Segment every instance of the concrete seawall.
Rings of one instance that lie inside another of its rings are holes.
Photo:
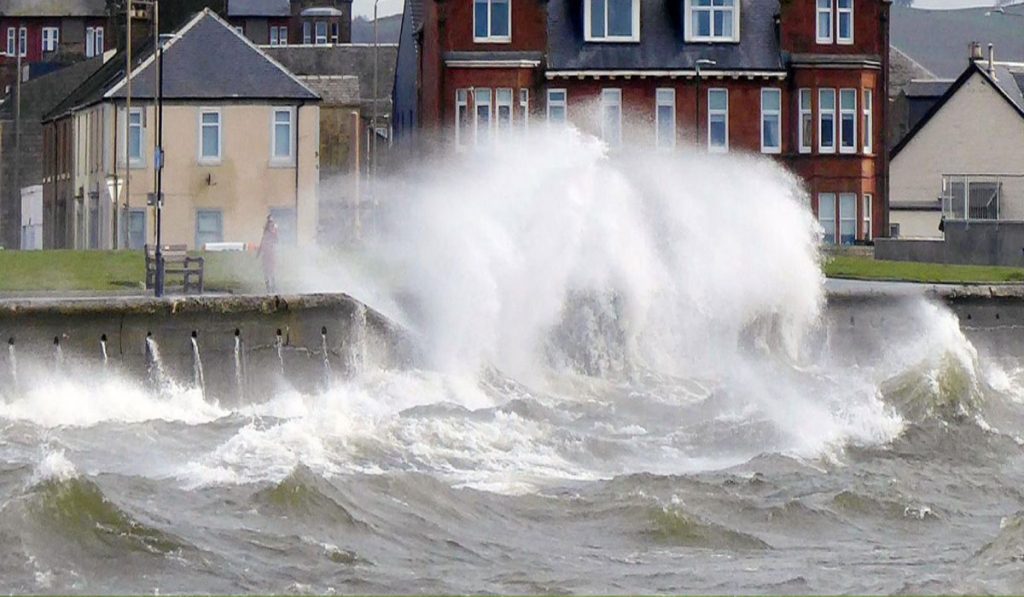
[[[326,374],[344,376],[367,361],[383,367],[404,367],[414,361],[414,348],[405,331],[377,312],[344,294],[312,294],[308,295],[171,297],[160,299],[148,297],[84,299],[28,299],[0,301],[0,342],[13,341],[19,362],[56,363],[55,339],[60,343],[62,357],[70,362],[101,363],[101,338],[105,336],[110,365],[142,377],[148,373],[147,336],[150,332],[158,347],[163,365],[172,378],[192,380],[193,355],[192,332],[196,333],[209,394],[228,398],[239,394],[235,360],[236,333],[240,341],[245,392],[255,395],[270,392],[282,369],[291,384],[304,390],[323,382]],[[326,330],[326,364],[324,353],[324,330]],[[282,347],[279,358],[278,333]]]

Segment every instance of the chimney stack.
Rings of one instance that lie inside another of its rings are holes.
[[[995,64],[994,55],[994,46],[991,42],[988,45],[988,64],[987,66],[989,75],[995,78],[994,62]]]
[[[980,60],[983,58],[982,54],[981,45],[978,41],[973,41],[969,43],[969,61]]]

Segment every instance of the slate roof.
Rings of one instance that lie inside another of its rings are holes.
[[[914,79],[905,87],[905,94],[909,97],[938,97],[943,95],[955,81],[951,79]]]
[[[0,0],[0,15],[16,17],[62,17],[69,16],[84,17],[88,16],[95,17],[103,17],[107,15],[105,0]]]
[[[977,74],[985,78],[1016,111],[1020,117],[1024,119],[1024,66],[1017,64],[995,63],[994,72],[990,74],[987,68],[987,61],[983,60],[975,61],[971,60],[967,67],[928,111],[892,149],[890,157],[895,158],[900,152],[928,123],[941,109],[950,98],[972,77]]]
[[[319,101],[319,96],[291,73],[238,33],[212,11],[204,9],[164,44],[163,73],[163,95],[166,100],[288,100]],[[73,110],[99,102],[108,97],[121,99],[126,97],[123,51],[111,59],[48,115],[48,119],[56,118]],[[140,60],[132,80],[132,98],[154,99],[156,88],[156,70],[152,42],[139,51]]]
[[[21,88],[22,100],[21,115],[23,119],[38,121],[45,114],[52,109],[71,92],[102,67],[102,58],[98,57],[76,63],[23,83]],[[15,93],[12,87],[11,91],[0,105],[0,120],[10,120],[14,118]]]
[[[580,0],[548,0],[548,70],[657,70],[664,69],[692,70],[698,58],[716,60],[715,70],[783,70],[783,60],[775,33],[774,16],[779,12],[779,0],[741,0],[740,43],[718,44],[684,43],[683,20],[675,3],[662,0],[641,0],[641,34],[639,43],[585,43]]]
[[[358,76],[351,75],[333,76],[326,76],[312,75],[299,77],[306,84],[320,95],[325,106],[351,106],[360,104],[360,80]]]
[[[227,13],[229,17],[285,17],[291,15],[290,0],[228,0],[228,4]]]
[[[398,49],[396,45],[379,45],[378,88],[375,93],[373,89],[374,46],[340,44],[327,46],[300,46],[296,45],[265,47],[261,49],[298,77],[351,75],[358,77],[360,88],[360,97],[363,101],[372,100],[375,96],[379,101],[390,98],[395,73]]]
[[[989,43],[994,43],[997,60],[1024,61],[1024,2],[1003,8],[1006,14],[994,13],[991,8],[975,8],[956,10],[925,10],[892,5],[890,15],[890,43],[911,57],[937,76],[952,79],[961,74],[968,55],[968,44],[973,41],[982,42],[983,49]]]

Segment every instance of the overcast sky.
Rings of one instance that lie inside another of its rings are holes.
[[[914,7],[936,9],[960,8],[978,6],[991,6],[996,4],[995,0],[915,0]],[[378,11],[380,16],[385,16],[401,12],[404,4],[403,0],[379,0]],[[372,18],[373,8],[373,0],[354,0],[354,12],[357,16],[361,15]]]

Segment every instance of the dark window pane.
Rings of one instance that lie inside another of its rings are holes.
[[[608,4],[608,27],[610,36],[619,36],[628,37],[633,35],[633,25],[632,0],[607,0]]]

